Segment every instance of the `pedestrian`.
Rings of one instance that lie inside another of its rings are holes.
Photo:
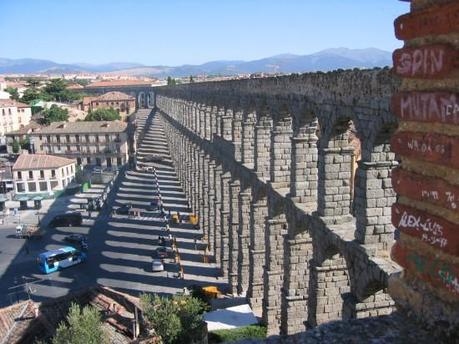
[[[169,208],[168,213],[169,219],[171,216],[171,208],[170,210]]]
[[[177,213],[178,223],[181,223],[181,216],[179,210]]]
[[[197,250],[197,238],[195,234],[194,237],[194,249]]]

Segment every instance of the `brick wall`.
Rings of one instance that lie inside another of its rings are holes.
[[[459,325],[459,36],[459,1],[411,0],[411,13],[401,16],[394,21],[396,38],[404,41],[404,47],[393,52],[394,73],[403,78],[400,92],[392,97],[392,110],[400,120],[399,127],[391,142],[392,150],[401,158],[401,165],[392,173],[392,184],[398,195],[397,201],[392,208],[392,223],[397,229],[397,241],[392,250],[392,258],[404,268],[403,272],[390,278],[389,290],[398,307],[407,310],[435,329],[449,332],[457,336]]]

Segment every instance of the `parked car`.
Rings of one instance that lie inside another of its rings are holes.
[[[73,234],[66,236],[63,240],[72,244],[80,246],[81,249],[86,251],[88,250],[87,237],[81,234]]]
[[[131,211],[132,205],[130,204],[126,204],[116,209],[116,214],[121,215],[129,215],[130,209]]]
[[[152,154],[144,156],[143,161],[146,162],[162,162],[164,160],[164,156],[163,156],[159,154]]]
[[[171,248],[163,246],[156,248],[156,254],[157,258],[162,259],[171,257],[173,251]]]
[[[16,228],[16,237],[19,238],[24,238],[28,239],[35,238],[41,238],[43,235],[43,233],[38,226],[32,225],[23,224],[19,224]]]
[[[152,272],[160,272],[164,271],[164,265],[160,259],[154,259],[152,262]]]
[[[81,213],[77,212],[72,212],[74,213],[68,213],[57,215],[52,219],[49,225],[50,227],[67,226],[79,226],[81,225],[83,220],[82,217]]]

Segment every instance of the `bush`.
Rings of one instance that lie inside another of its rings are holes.
[[[181,344],[189,343],[191,339],[200,334],[199,330],[201,329],[202,320],[202,316],[205,306],[201,300],[188,296],[175,296],[168,298],[155,295],[145,294],[141,296],[143,312],[149,328],[154,330],[162,339],[165,344]]]
[[[52,122],[67,121],[68,119],[68,110],[64,108],[62,108],[54,104],[50,107],[50,108],[43,111],[44,120],[43,118],[43,120],[44,124],[48,125]]]
[[[100,314],[98,310],[90,306],[86,306],[81,310],[79,304],[72,303],[65,321],[60,323],[56,331],[56,333],[52,341],[52,344],[95,344],[108,343],[102,327],[102,323]]]
[[[209,332],[208,340],[209,338],[209,344],[218,343],[224,343],[238,341],[248,339],[262,339],[266,338],[267,330],[265,326],[255,325],[251,325],[243,327],[229,330],[220,330]]]
[[[116,110],[112,108],[99,108],[97,109],[89,112],[87,116],[85,117],[85,121],[109,121],[120,120],[121,118],[118,110]]]

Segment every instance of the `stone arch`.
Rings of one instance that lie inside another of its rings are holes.
[[[362,146],[362,159],[359,163],[355,202],[356,230],[355,236],[358,241],[363,244],[376,244],[382,250],[389,250],[393,241],[393,234],[394,230],[391,221],[391,207],[396,199],[395,193],[392,187],[391,174],[391,170],[397,164],[395,156],[390,147],[390,138],[396,130],[395,124],[391,122],[385,123],[383,121],[374,124],[374,135],[365,140]]]
[[[146,106],[146,95],[144,91],[140,91],[137,96],[137,103],[139,108],[145,108]]]
[[[395,303],[387,292],[381,281],[373,279],[364,284],[366,281],[359,283],[363,285],[362,291],[356,295],[350,293],[344,296],[343,319],[357,319],[391,314],[395,309]]]
[[[318,181],[318,211],[321,216],[340,216],[342,220],[351,219],[352,214],[355,177],[356,170],[358,165],[356,161],[360,154],[360,135],[358,132],[355,119],[349,116],[343,116],[336,118],[330,125],[324,117],[319,117],[320,139],[319,138],[318,163],[319,174]]]
[[[339,320],[343,318],[343,309],[345,298],[350,292],[350,278],[346,260],[344,256],[333,243],[327,243],[327,238],[314,238],[313,242],[314,250],[314,257],[311,265],[309,293],[308,318],[308,325],[315,326],[334,320]],[[322,249],[319,246],[318,240],[324,245]]]

